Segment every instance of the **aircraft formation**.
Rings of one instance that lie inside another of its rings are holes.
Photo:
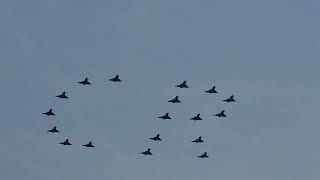
[[[92,85],[87,76],[84,80],[77,82],[77,83],[82,85],[84,86],[88,85]],[[225,110],[222,110],[216,114],[212,115],[220,118],[226,118],[227,116],[225,112]],[[174,86],[177,88],[186,89],[190,87],[187,85],[187,81],[184,81],[180,84]],[[236,102],[236,101],[233,94],[231,96],[221,101],[228,103],[232,103]],[[119,75],[116,75],[116,76],[108,80],[115,83],[119,83],[122,82]],[[215,94],[219,92],[217,91],[216,90],[216,86],[214,86],[210,89],[203,92],[209,94]],[[69,98],[64,90],[62,93],[56,96],[56,98],[63,99],[69,99]],[[156,118],[159,118],[165,120],[170,120],[172,119],[169,114],[169,112],[168,112],[163,115]],[[200,112],[193,117],[190,118],[190,120],[195,121],[200,121],[202,120]],[[189,142],[198,144],[199,143],[204,143],[204,141],[200,135],[199,137]],[[42,113],[43,115],[50,116],[54,116],[56,115],[51,107],[47,112]],[[175,96],[175,97],[168,101],[170,103],[182,103],[178,96]],[[68,138],[64,141],[59,143],[61,145],[65,146],[69,146],[73,145]],[[90,148],[95,148],[95,146],[91,140],[87,143],[82,145],[83,147]],[[152,156],[151,148],[148,148],[148,149],[140,153],[140,154],[148,156]],[[160,134],[157,134],[153,137],[149,138],[150,140],[157,141],[162,141]],[[209,158],[208,151],[207,153],[206,151],[201,154],[195,157],[197,157],[202,159],[206,158]],[[49,133],[60,133],[60,132],[55,125],[52,129],[46,131]]]

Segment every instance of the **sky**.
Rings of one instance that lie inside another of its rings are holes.
[[[294,0],[160,0],[90,0],[31,0],[27,1],[1,0],[0,5],[0,79],[1,83],[0,104],[1,114],[0,137],[0,179],[13,180],[21,179],[28,180],[59,180],[63,179],[80,180],[100,180],[104,179],[123,180],[176,180],[211,179],[232,180],[319,180],[320,157],[318,108],[320,85],[319,79],[320,15],[319,10],[320,2],[313,0],[298,1]],[[224,109],[229,117],[222,120],[212,115]],[[180,89],[173,86],[186,79],[190,89]],[[71,100],[61,100],[54,97],[65,90]],[[188,119],[200,112],[204,120],[200,122],[193,122]],[[118,73],[123,82],[116,84],[107,80]],[[178,94],[182,104],[171,104],[166,102]],[[236,103],[228,104],[221,101],[231,95],[235,95]],[[219,94],[209,95],[203,92],[215,85]],[[173,119],[167,121],[156,118],[169,111]],[[76,83],[87,77],[93,86],[82,86]],[[46,117],[42,113],[53,107],[56,117]],[[154,155],[148,157],[138,154],[150,147]],[[62,133],[52,134],[45,132],[55,125]],[[154,142],[147,139],[161,133],[162,142]],[[90,149],[80,146],[92,140],[96,148]],[[201,135],[206,143],[200,144],[190,142]],[[58,144],[67,138],[74,145],[66,147]],[[209,159],[200,159],[195,157],[207,150]]]

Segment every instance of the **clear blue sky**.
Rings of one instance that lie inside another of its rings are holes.
[[[209,180],[215,179],[226,180],[316,180],[320,179],[319,110],[320,73],[319,50],[320,14],[318,1],[274,0],[124,0],[30,0],[26,1],[2,0],[0,4],[0,76],[1,84],[0,105],[1,113],[0,136],[0,179],[11,180],[59,180],[63,179],[78,180],[128,180],[192,180],[196,179]],[[224,122],[212,116],[224,108],[229,116]],[[225,104],[220,101],[233,93],[238,101],[236,104]],[[94,85],[85,87],[75,83],[88,76]],[[124,83],[114,84],[106,80],[119,73]],[[167,112],[172,113],[173,121],[162,121],[156,117]],[[202,92],[213,86],[217,86],[219,94],[210,96]],[[57,115],[53,118],[48,118],[40,114],[52,107]],[[164,142],[154,143],[147,139],[159,132]],[[173,86],[184,80],[188,81],[190,89],[178,89]],[[65,101],[54,98],[64,90],[72,99]],[[155,155],[151,158],[137,154],[150,147]],[[182,104],[170,104],[166,101],[177,95],[181,96]],[[200,112],[205,121],[193,122],[187,119]],[[206,150],[211,158],[202,161],[195,157]],[[86,149],[80,146],[92,139],[96,149]],[[74,146],[66,147],[57,144],[68,137]],[[189,142],[201,135],[206,142],[198,145]],[[60,130],[60,134],[49,134],[45,131],[55,126]]]

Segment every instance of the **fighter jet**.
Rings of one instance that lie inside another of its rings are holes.
[[[223,110],[219,113],[214,115],[214,116],[221,117],[228,117],[225,115],[225,111]]]
[[[186,85],[186,81],[182,81],[184,82],[178,85],[176,85],[176,87],[183,88],[189,88],[187,84]]]
[[[54,114],[52,109],[52,108],[48,110],[50,111],[43,113],[42,114],[49,116],[55,116],[55,112]]]
[[[149,147],[146,151],[142,152],[141,153],[141,154],[146,155],[154,155],[151,153],[151,149]]]
[[[69,141],[69,139],[67,139],[63,142],[62,142],[58,144],[65,145],[72,145]]]
[[[205,152],[201,155],[196,157],[203,158],[208,158],[207,152]]]
[[[201,119],[200,114],[198,114],[194,117],[190,118],[190,119],[195,121],[202,120],[202,117]]]
[[[167,113],[164,115],[157,118],[166,119],[171,119],[171,116],[170,118],[169,113]]]
[[[156,141],[162,141],[161,137],[160,139],[160,134],[158,134],[154,137],[148,139],[150,139]]]
[[[87,76],[83,81],[77,82],[83,85],[91,85],[90,81],[89,83]]]
[[[119,79],[119,75],[116,75],[114,78],[110,79],[109,80],[113,82],[122,82],[120,78]]]
[[[233,95],[228,98],[222,101],[227,102],[236,102],[234,98],[234,95]]]
[[[174,103],[181,103],[179,99],[179,96],[175,96],[175,98],[171,100],[167,101],[169,102]]]
[[[64,91],[63,90],[62,94],[55,96],[62,99],[70,99],[68,98],[70,97],[66,96],[66,92]]]
[[[205,92],[210,94],[215,93],[219,93],[214,89],[217,87],[213,86],[210,90],[205,91]]]
[[[205,141],[203,141],[201,136],[196,139],[191,142],[198,143],[203,143]]]
[[[52,129],[48,130],[48,132],[55,133],[59,133],[59,132],[56,127],[55,125]]]
[[[93,146],[91,141],[87,144],[81,146],[90,147],[95,147],[94,144]]]

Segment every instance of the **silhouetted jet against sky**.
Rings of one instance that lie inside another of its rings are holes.
[[[151,140],[158,141],[162,141],[161,137],[160,139],[160,134],[158,134],[154,137],[150,138]]]
[[[169,113],[167,113],[164,115],[157,118],[166,119],[171,119],[171,116],[170,118]]]
[[[62,99],[70,99],[68,98],[70,97],[66,96],[66,92],[64,91],[63,90],[62,94],[55,96]]]
[[[234,98],[234,95],[233,95],[228,98],[222,101],[227,102],[236,102]]]
[[[205,91],[205,92],[210,94],[215,93],[219,93],[214,89],[217,87],[213,86],[210,90]]]
[[[53,112],[52,108],[50,109],[49,110],[49,111],[41,114],[43,114],[49,116],[54,116],[56,114],[54,113]]]
[[[56,127],[55,125],[52,129],[48,130],[48,132],[54,133],[58,133],[59,132]]]
[[[87,144],[81,146],[90,147],[95,147],[94,144],[93,146],[91,141]]]
[[[221,117],[228,117],[225,115],[225,111],[223,110],[219,113],[214,115],[214,116]]]
[[[65,145],[72,145],[69,141],[69,139],[67,139],[63,142],[62,142],[58,144]]]
[[[142,152],[141,153],[141,154],[146,155],[152,155],[151,150],[149,147],[146,151]]]
[[[77,82],[83,85],[91,85],[91,84],[88,80],[88,78],[85,78],[83,81]]]
[[[201,155],[196,157],[203,158],[208,158],[207,152],[205,152]]]
[[[196,139],[191,142],[198,143],[203,143],[205,141],[203,141],[201,136]]]
[[[178,85],[176,85],[176,87],[183,88],[189,88],[187,84],[186,83],[188,82],[184,81],[182,81],[184,82]]]
[[[119,75],[117,75],[113,78],[109,79],[110,81],[115,82],[122,82],[120,78],[119,79]]]
[[[202,117],[201,119],[200,114],[198,114],[194,117],[190,118],[190,119],[195,121],[202,120]]]
[[[174,103],[181,103],[179,99],[179,96],[175,96],[175,98],[171,100],[167,101],[169,102]]]

